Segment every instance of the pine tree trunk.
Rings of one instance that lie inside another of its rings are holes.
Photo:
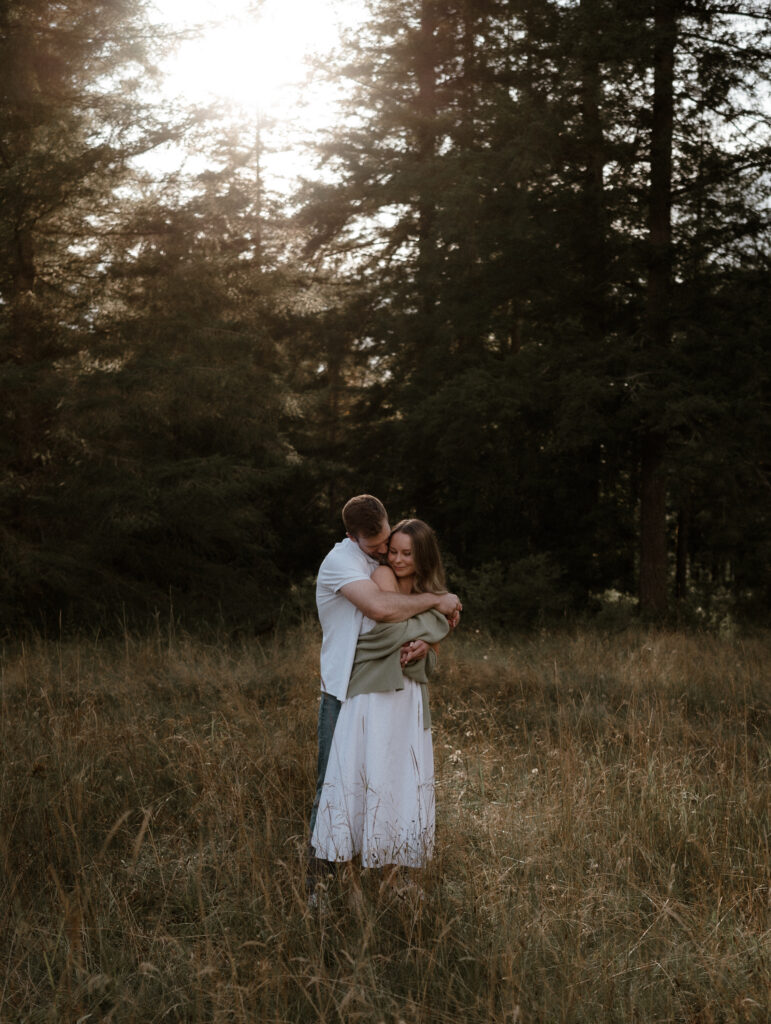
[[[646,303],[647,309],[646,370],[655,372],[662,362],[671,339],[671,301],[672,255],[671,249],[672,153],[674,110],[674,56],[677,33],[678,0],[654,0],[654,49],[653,58],[654,90],[651,129],[649,214],[649,264]],[[666,438],[650,423],[643,428],[641,453],[640,534],[640,606],[643,614],[661,616],[666,612],[668,583],[665,469]]]
[[[639,587],[640,607],[645,614],[657,617],[663,616],[667,608],[667,589],[668,575],[666,521],[666,489],[663,468],[665,444],[661,435],[649,434],[644,440],[641,453],[640,476],[640,572]]]
[[[607,282],[607,217],[604,185],[605,145],[600,110],[602,88],[596,30],[599,19],[596,0],[581,0],[581,77],[582,141],[585,162],[583,186],[584,251],[586,255],[585,271],[587,284],[583,311],[584,327],[587,337],[594,341],[603,336],[606,322]]]
[[[688,555],[690,540],[690,502],[686,499],[681,507],[678,515],[677,532],[675,595],[677,601],[684,599],[687,595],[688,559]]]
[[[436,304],[435,257],[434,231],[436,216],[436,209],[431,168],[436,153],[436,14],[434,0],[422,0],[420,22],[419,49],[416,59],[416,75],[418,86],[418,109],[420,118],[417,135],[418,158],[423,168],[421,192],[418,201],[418,258],[416,275],[419,305],[422,315],[424,336],[423,363],[431,365],[434,346],[434,312]]]

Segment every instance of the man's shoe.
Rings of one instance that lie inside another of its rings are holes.
[[[329,907],[329,896],[327,886],[325,882],[321,880],[316,880],[314,884],[308,889],[307,904],[310,911],[327,911]]]

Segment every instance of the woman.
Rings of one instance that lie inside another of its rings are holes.
[[[429,642],[433,647],[449,630],[445,618],[432,610],[401,623],[380,623],[364,618],[347,695],[337,723],[311,844],[317,857],[329,861],[347,861],[360,854],[363,867],[422,867],[433,852],[435,823],[433,752],[425,682],[436,654],[431,649],[425,659],[402,666],[399,652],[407,642],[418,656]],[[388,564],[377,567],[372,578],[383,591],[446,593],[442,563],[433,530],[419,519],[402,520],[389,536]]]

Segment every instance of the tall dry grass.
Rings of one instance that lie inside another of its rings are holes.
[[[460,634],[444,644],[440,678],[432,689],[438,792],[437,855],[425,874],[426,899],[411,905],[380,894],[377,878],[351,871],[333,884],[326,910],[309,911],[303,888],[306,819],[313,788],[318,640],[310,626],[278,640],[216,646],[181,637],[7,646],[2,655],[0,803],[0,1021],[245,1022],[737,1022],[768,1020],[771,978],[769,806],[771,755],[769,637],[743,640],[667,633],[545,635],[506,643]]]

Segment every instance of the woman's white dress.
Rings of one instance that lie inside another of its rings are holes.
[[[405,677],[405,688],[399,691],[358,695],[344,701],[337,721],[311,843],[317,857],[331,861],[348,861],[359,853],[364,867],[391,865],[421,867],[432,854],[435,830],[434,767],[431,731],[424,729],[421,687]],[[364,618],[361,633],[368,632],[374,625],[374,621]]]

